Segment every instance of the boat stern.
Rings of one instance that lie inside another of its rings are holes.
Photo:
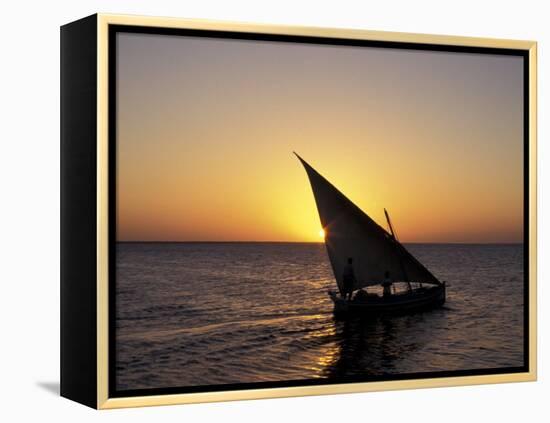
[[[339,293],[335,291],[328,291],[328,293],[334,304],[334,313],[336,314],[345,313],[349,311],[349,305],[347,300],[341,297]]]

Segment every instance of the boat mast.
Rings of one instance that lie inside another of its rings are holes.
[[[397,240],[397,237],[394,231],[389,215],[386,209],[384,207],[384,211],[385,215],[390,231],[391,234],[394,240]]]
[[[395,232],[388,213],[386,209],[384,207],[384,211],[385,215],[390,231],[392,237],[394,241],[399,242]],[[400,264],[407,283],[408,289],[410,291],[412,291],[412,287],[408,277],[407,274],[405,267],[403,264],[402,260],[400,258]]]

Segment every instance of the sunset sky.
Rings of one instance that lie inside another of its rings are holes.
[[[521,242],[523,226],[523,183],[522,179],[523,141],[523,63],[521,57],[507,56],[195,38],[174,36],[118,33],[117,38],[117,240],[234,241],[319,241],[320,224],[312,192],[304,169],[292,152],[299,154],[378,223],[385,227],[383,208],[387,208],[398,235],[403,242]]]

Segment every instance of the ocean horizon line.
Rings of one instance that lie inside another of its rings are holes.
[[[179,240],[163,240],[159,241],[143,240],[117,240],[116,243],[125,244],[324,244],[324,241],[267,241],[249,240],[239,241],[235,240],[229,241],[222,240],[218,241],[206,240],[187,240],[183,241]],[[420,244],[424,245],[428,244],[433,245],[521,245],[525,243],[522,241],[500,242],[457,242],[419,241],[402,241],[401,244],[411,245],[412,244]]]

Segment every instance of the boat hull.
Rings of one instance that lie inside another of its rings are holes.
[[[444,305],[446,298],[446,288],[444,283],[440,285],[414,289],[412,292],[392,295],[386,298],[382,297],[374,297],[359,301],[355,299],[351,300],[346,300],[337,293],[333,291],[329,291],[329,295],[334,303],[334,314],[407,314],[430,309]]]

